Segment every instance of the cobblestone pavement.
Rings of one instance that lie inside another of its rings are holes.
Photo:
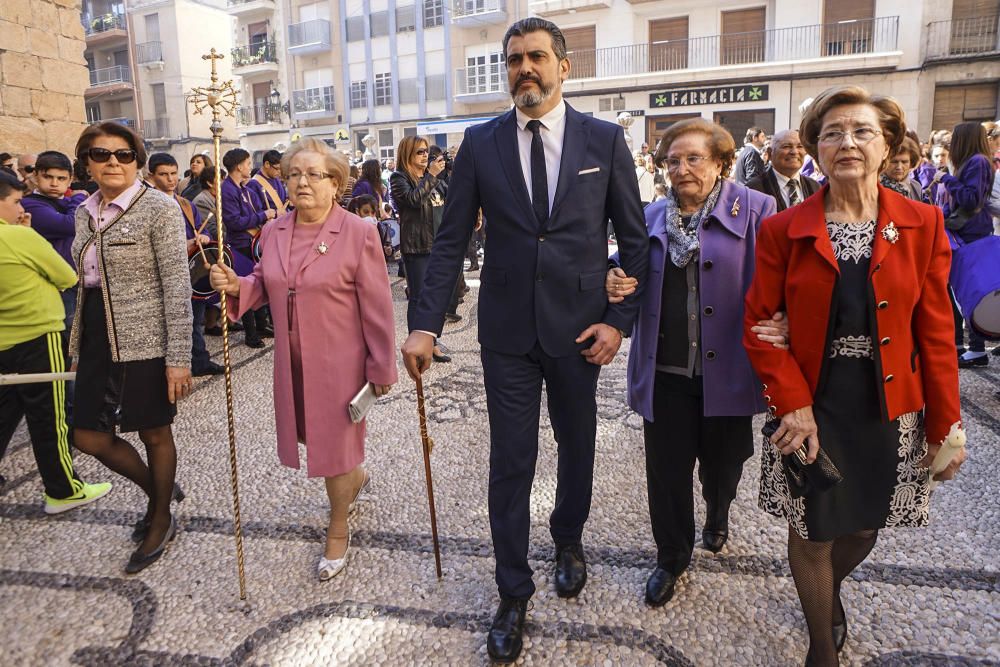
[[[455,363],[435,365],[426,379],[444,578],[435,579],[413,384],[406,378],[371,412],[367,452],[374,488],[353,520],[352,560],[347,571],[327,584],[316,581],[315,566],[323,546],[327,504],[322,482],[277,464],[271,396],[271,349],[249,350],[234,335],[234,380],[249,608],[238,606],[223,379],[199,379],[194,395],[183,404],[174,428],[180,455],[178,478],[189,497],[177,506],[180,534],[161,561],[136,577],[124,576],[131,526],[145,505],[137,489],[118,478],[111,494],[93,505],[50,518],[42,513],[41,489],[23,424],[0,468],[7,481],[0,496],[0,665],[197,665],[206,664],[339,665],[473,665],[486,663],[485,636],[496,602],[487,509],[488,429],[475,333],[475,279],[460,322],[445,329]],[[625,353],[600,374],[600,414],[593,510],[584,537],[590,568],[589,582],[578,600],[557,599],[550,583],[553,549],[546,526],[555,488],[555,446],[545,416],[532,505],[531,556],[537,587],[522,665],[801,665],[808,639],[784,554],[785,526],[756,508],[757,460],[748,462],[731,518],[732,536],[719,556],[699,549],[671,604],[653,611],[642,603],[643,585],[654,558],[646,504],[641,422],[625,405]],[[851,665],[1000,665],[1000,400],[1000,358],[988,368],[961,372],[962,405],[969,436],[969,459],[959,479],[936,490],[929,529],[884,531],[871,557],[844,587],[851,633],[842,662]],[[106,481],[112,475],[86,456],[77,454],[78,469],[86,481]],[[402,281],[392,277],[400,343],[404,334],[405,308]],[[219,360],[221,339],[209,339]]]

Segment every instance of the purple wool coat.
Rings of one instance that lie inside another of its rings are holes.
[[[699,266],[701,319],[700,323],[704,397],[704,416],[746,416],[765,411],[759,380],[753,371],[742,343],[744,297],[754,275],[756,235],[762,221],[776,212],[776,203],[772,197],[726,180],[715,207],[699,233],[701,251],[697,258]],[[638,314],[633,328],[627,376],[629,406],[648,421],[653,421],[653,397],[664,267],[668,260],[665,211],[666,199],[646,206],[645,215],[650,239],[648,283],[643,291]]]

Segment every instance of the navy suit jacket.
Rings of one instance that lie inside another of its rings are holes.
[[[484,124],[467,129],[455,161],[441,226],[435,239],[412,329],[441,333],[444,318],[480,208],[489,222],[479,301],[479,342],[484,348],[511,355],[527,354],[537,342],[549,357],[570,356],[593,342],[578,344],[574,341],[587,326],[602,322],[630,332],[638,307],[638,300],[646,281],[649,246],[633,163],[620,126],[583,115],[567,105],[560,171],[551,213],[546,225],[537,224],[519,161],[516,118],[514,109]],[[614,226],[623,270],[640,281],[637,293],[618,304],[608,304],[604,281],[608,269],[607,220]]]

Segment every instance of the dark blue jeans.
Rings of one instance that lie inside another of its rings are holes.
[[[203,300],[196,300],[192,299],[193,322],[192,341],[192,372],[195,373],[205,370],[210,362],[210,356],[207,350],[204,337],[205,310],[206,312],[207,302]]]
[[[407,328],[412,331],[412,321],[415,315],[418,301],[421,294],[427,267],[429,263],[430,253],[426,254],[406,254],[402,256],[405,269],[405,275],[409,292],[407,311]]]

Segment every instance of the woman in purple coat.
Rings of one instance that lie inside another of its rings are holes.
[[[702,535],[705,548],[718,553],[728,539],[728,512],[742,473],[743,462],[753,454],[752,415],[764,411],[759,384],[740,340],[744,296],[754,272],[756,234],[762,220],[776,212],[775,199],[724,178],[732,165],[735,144],[730,134],[719,125],[700,118],[677,122],[664,133],[654,159],[658,167],[667,169],[672,184],[668,196],[644,209],[650,238],[649,284],[644,288],[628,358],[628,397],[630,406],[643,416],[650,519],[657,548],[657,565],[646,583],[646,604],[658,607],[671,599],[676,581],[690,563],[694,545],[693,469],[697,459],[707,513]],[[635,282],[615,267],[608,274],[609,299],[615,302],[633,291]],[[779,346],[785,343],[783,332],[768,321],[758,335]]]
[[[376,211],[382,212],[382,203],[385,198],[385,187],[382,182],[381,177],[381,167],[379,161],[375,159],[370,159],[361,164],[361,173],[353,188],[352,197],[367,195],[373,196],[376,200],[377,204]]]

